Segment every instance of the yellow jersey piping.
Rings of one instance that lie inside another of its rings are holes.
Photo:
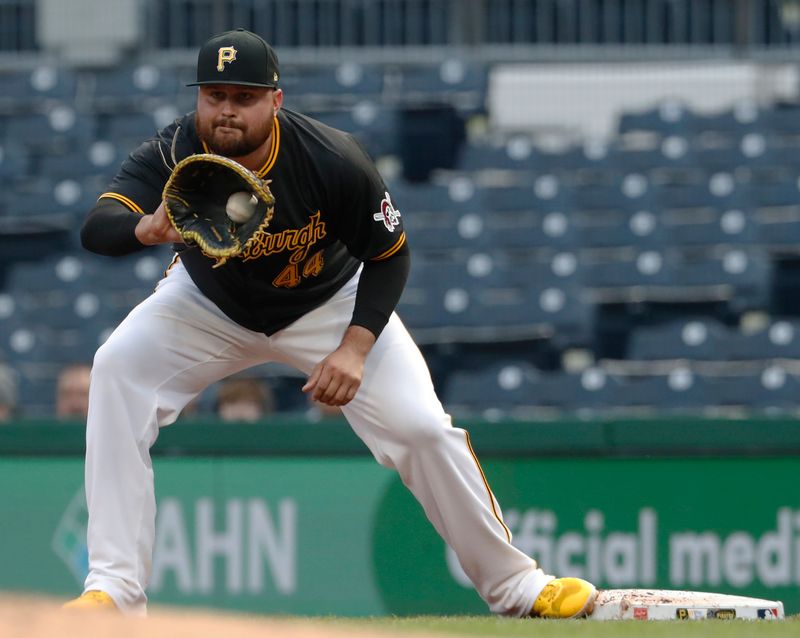
[[[263,166],[255,172],[258,177],[264,177],[271,169],[276,161],[280,144],[280,126],[277,116],[273,117],[274,124],[270,150],[267,158]],[[205,141],[201,141],[202,146],[205,153],[212,153]]]
[[[464,431],[467,445],[470,453],[476,465],[489,496],[490,505],[494,516],[496,518],[503,528],[507,539],[510,544],[511,541],[511,535],[510,531],[502,519],[498,511],[496,500],[490,488],[482,468],[474,452],[468,431]]]
[[[98,197],[98,201],[103,198],[110,198],[119,201],[133,211],[140,214],[145,214],[142,208],[129,198],[114,192],[107,192],[102,194]]]
[[[260,177],[264,177],[269,172],[276,162],[279,150],[280,142],[280,125],[277,116],[274,116],[273,120],[274,124],[273,128],[272,147],[269,155],[265,164],[256,174]]]
[[[372,258],[371,261],[377,261],[384,260],[390,257],[400,250],[405,243],[406,239],[405,233],[403,232],[400,237],[397,241],[391,248],[377,256]]]

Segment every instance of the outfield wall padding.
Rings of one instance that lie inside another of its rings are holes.
[[[216,607],[267,613],[351,615],[485,613],[485,607],[394,472],[379,466],[343,421],[314,424],[289,420],[252,425],[181,421],[163,431],[153,451],[159,512],[153,578],[148,591],[154,603]],[[565,421],[549,423],[464,423],[518,547],[539,559],[550,572],[583,576],[606,588],[692,589],[784,600],[787,614],[800,612],[800,496],[796,487],[800,469],[800,424],[790,420],[718,421],[677,419],[650,421]],[[82,487],[84,432],[82,424],[41,422],[0,426],[0,588],[69,596],[78,592],[86,569],[86,510]]]

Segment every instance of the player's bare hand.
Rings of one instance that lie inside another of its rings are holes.
[[[152,215],[143,215],[139,221],[135,229],[136,238],[144,245],[155,245],[160,244],[182,242],[182,238],[172,225],[162,202]]]
[[[344,406],[353,399],[361,384],[365,359],[375,340],[374,334],[364,328],[357,326],[350,326],[347,331],[339,347],[314,367],[307,382],[301,390],[310,394],[314,400],[330,406]]]

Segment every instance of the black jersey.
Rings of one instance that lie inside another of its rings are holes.
[[[402,221],[381,178],[369,157],[352,136],[285,108],[275,118],[271,149],[265,164],[256,174],[269,181],[275,200],[275,211],[267,232],[261,233],[245,254],[213,269],[215,261],[206,257],[195,247],[180,250],[180,258],[197,287],[229,317],[249,329],[272,334],[330,298],[357,270],[361,261],[386,259],[401,249],[405,242]],[[138,213],[152,213],[161,204],[163,188],[176,161],[195,153],[210,152],[196,134],[193,112],[160,131],[157,137],[142,144],[126,160],[102,198],[114,198]]]

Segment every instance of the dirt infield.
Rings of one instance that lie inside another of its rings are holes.
[[[45,600],[12,596],[0,597],[0,637],[5,638],[88,638],[96,636],[120,638],[197,638],[201,636],[223,636],[227,638],[263,638],[267,636],[279,636],[283,638],[381,638],[404,635],[395,631],[379,632],[346,627],[327,627],[312,621],[271,619],[252,616],[189,610],[159,609],[151,612],[148,618],[126,618],[115,612],[67,612],[60,609],[61,601]],[[414,638],[425,638],[425,633],[413,632]]]

